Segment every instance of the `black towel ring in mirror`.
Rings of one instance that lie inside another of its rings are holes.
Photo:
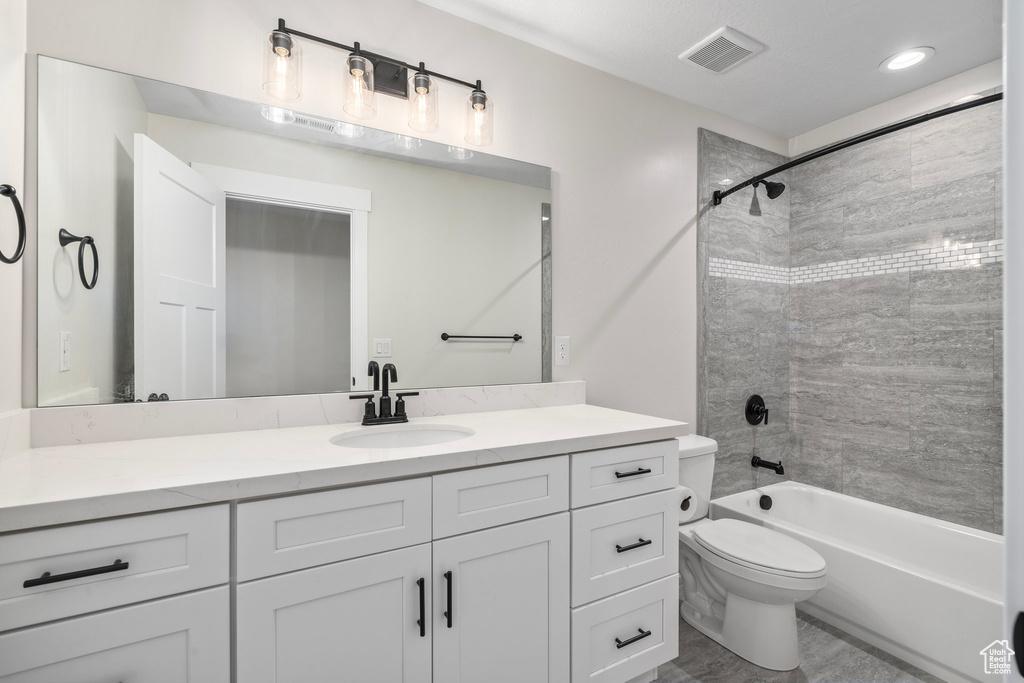
[[[99,262],[97,249],[94,240],[91,236],[79,237],[74,235],[62,228],[59,234],[59,240],[62,247],[74,242],[79,242],[78,257],[78,268],[81,281],[84,287],[91,290],[95,287],[98,278]],[[93,263],[93,271],[91,281],[86,279],[84,261],[84,255],[86,244],[92,249]]]
[[[20,260],[24,252],[27,236],[25,219],[22,207],[20,202],[16,195],[16,191],[13,186],[6,184],[0,184],[0,196],[8,197],[13,202],[18,224],[18,242],[15,253],[13,257],[7,257],[0,251],[0,261],[9,264],[13,264]]]

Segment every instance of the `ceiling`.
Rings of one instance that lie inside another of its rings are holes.
[[[421,2],[652,89],[791,138],[848,115],[1002,57],[1002,0],[622,0],[420,0]],[[729,26],[766,45],[765,51],[721,75],[678,60],[678,55],[722,26]],[[877,67],[886,57],[915,46],[932,46],[937,52],[930,61],[901,72],[882,74]]]

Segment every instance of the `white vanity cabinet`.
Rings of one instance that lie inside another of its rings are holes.
[[[0,535],[0,631],[0,683],[51,683],[55,681],[130,681],[142,683],[184,683],[194,681],[228,681],[230,677],[230,633],[229,572],[230,533],[228,505],[220,505]]]
[[[573,454],[571,470],[573,551],[572,582],[572,683],[619,683],[654,680],[653,669],[678,655],[678,515],[674,488],[678,481],[678,446],[675,439]]]
[[[237,680],[249,683],[282,683],[344,680],[401,683],[429,683],[431,679],[431,646],[429,617],[431,613],[431,549],[429,543],[241,584],[237,590]]]
[[[441,540],[434,543],[435,608],[433,622],[434,644],[433,681],[448,683],[569,683],[569,527],[568,513],[562,513]]]

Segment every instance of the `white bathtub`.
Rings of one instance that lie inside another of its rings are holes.
[[[785,482],[711,501],[711,518],[735,518],[757,523],[795,537],[815,549],[828,563],[828,585],[814,598],[797,607],[949,682],[986,680],[980,650],[1001,638],[1003,562],[1003,537],[798,483]],[[769,495],[774,503],[768,512],[759,508],[760,495]]]

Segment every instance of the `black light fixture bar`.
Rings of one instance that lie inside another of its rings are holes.
[[[760,182],[769,177],[794,167],[861,143],[938,118],[976,107],[1003,100],[1003,93],[991,95],[892,124],[839,142],[812,152],[753,177],[742,183],[725,191],[717,190],[713,193],[713,205],[720,205],[725,197],[746,187]]]
[[[404,62],[404,61],[362,49],[358,43],[350,46],[287,27],[284,18],[279,18],[277,30],[294,36],[353,53],[357,52],[378,61],[390,64],[420,73],[425,73],[431,76],[464,86],[471,89],[482,90],[481,81],[471,82],[465,81],[436,72],[421,68],[423,63],[415,65]]]

